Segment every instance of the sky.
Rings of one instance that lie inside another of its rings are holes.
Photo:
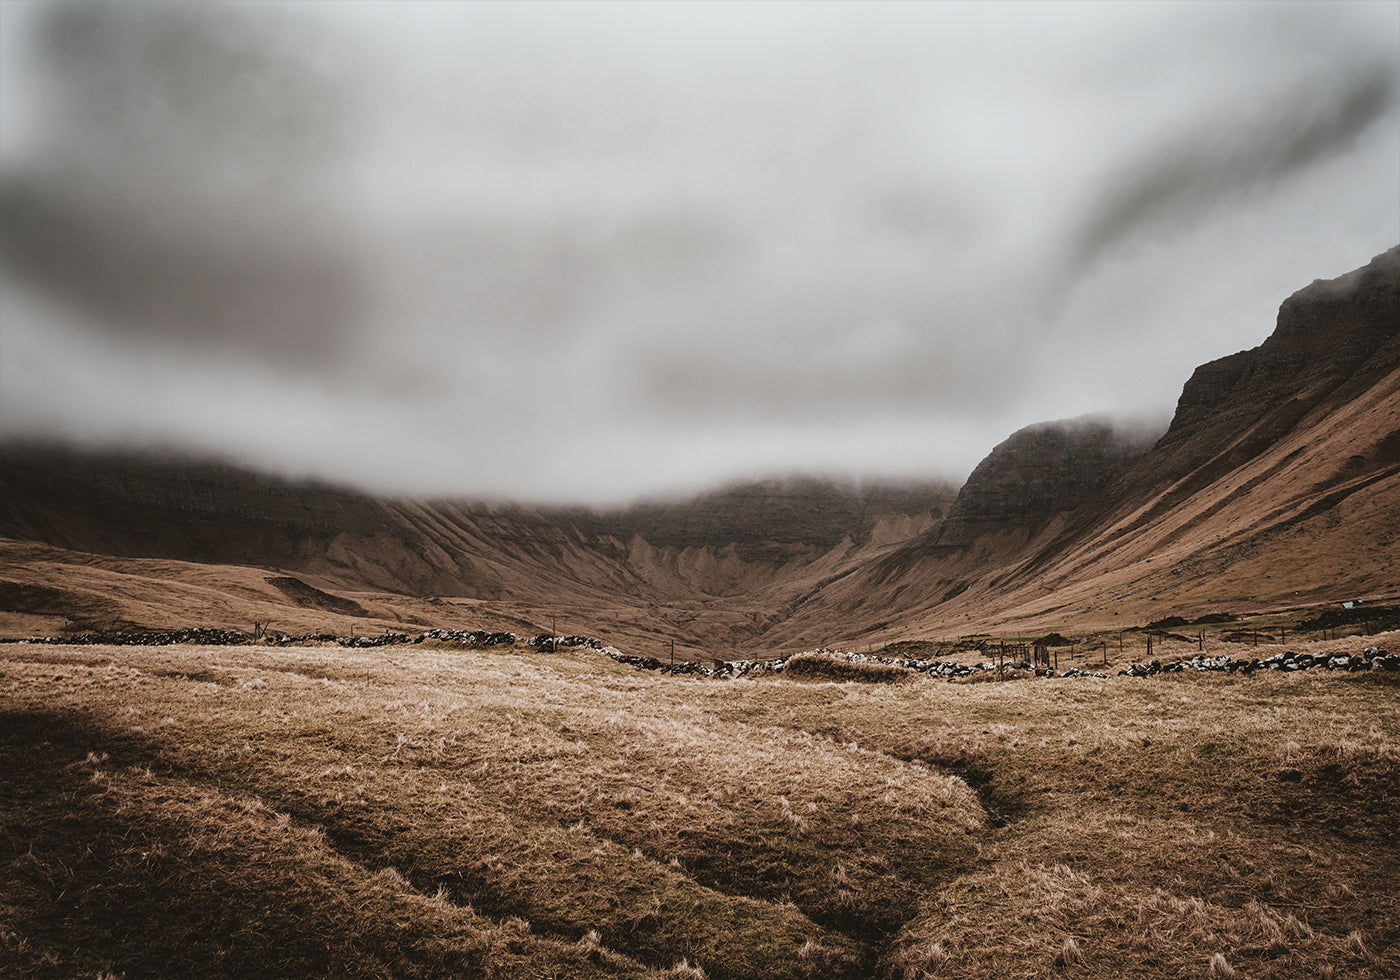
[[[1400,3],[275,3],[2,3],[0,7],[0,437],[197,451],[288,475],[350,483],[375,492],[602,505],[697,492],[744,479],[802,473],[888,480],[963,479],[992,447],[1026,424],[1099,412],[1164,425],[1195,366],[1264,341],[1286,296],[1316,279],[1340,276],[1400,242]]]

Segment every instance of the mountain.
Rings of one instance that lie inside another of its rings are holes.
[[[1028,426],[994,448],[962,486],[857,486],[812,479],[747,483],[689,499],[604,511],[446,500],[379,499],[344,488],[278,479],[221,463],[14,445],[0,453],[0,630],[102,623],[237,625],[270,621],[284,628],[384,629],[391,625],[554,629],[603,635],[638,654],[712,656],[973,633],[1123,626],[1172,615],[1194,616],[1400,594],[1400,312],[1400,246],[1339,279],[1315,282],[1283,301],[1274,332],[1259,346],[1200,366],[1186,383],[1169,427],[1151,434],[1094,417]]]
[[[474,502],[379,499],[340,487],[279,479],[226,464],[149,455],[86,453],[52,447],[6,446],[0,468],[0,536],[14,540],[0,556],[0,580],[25,589],[53,588],[53,578],[72,577],[73,558],[45,558],[61,567],[36,571],[35,542],[78,556],[102,556],[134,575],[144,560],[220,569],[259,592],[260,613],[237,608],[229,624],[268,620],[306,623],[305,603],[292,618],[277,605],[287,599],[285,587],[262,588],[246,569],[268,570],[262,584],[289,577],[324,596],[312,608],[334,613],[336,597],[378,614],[377,622],[473,626],[445,620],[468,613],[543,629],[562,622],[569,628],[694,651],[743,647],[823,579],[881,554],[936,523],[954,496],[952,486],[845,485],[812,479],[741,484],[687,501],[643,504],[615,512]],[[11,612],[32,612],[33,594],[11,591]],[[166,613],[167,623],[180,619],[178,603]],[[88,626],[102,618],[84,614],[76,622]],[[55,608],[51,594],[39,607]],[[113,613],[110,601],[95,607]]]
[[[897,631],[946,635],[989,629],[1034,631],[1067,623],[1104,627],[1177,615],[1196,616],[1227,609],[1237,612],[1362,597],[1395,596],[1400,587],[1400,367],[1400,251],[1398,246],[1339,279],[1315,282],[1282,302],[1274,333],[1260,346],[1202,365],[1186,383],[1167,431],[1146,450],[1129,433],[1120,438],[1102,423],[1053,423],[1022,430],[993,450],[963,487],[944,525],[901,547],[815,600],[844,613],[874,614],[869,595],[889,595],[886,611],[901,610]]]

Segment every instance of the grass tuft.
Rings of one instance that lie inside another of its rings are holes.
[[[908,668],[896,665],[867,661],[850,661],[843,654],[831,652],[806,652],[795,655],[788,659],[783,676],[806,680],[821,680],[841,682],[852,681],[871,683],[889,683],[915,680],[919,675]]]
[[[1232,980],[1237,976],[1236,972],[1222,953],[1217,952],[1212,955],[1208,965],[1209,975],[1213,977],[1220,977],[1226,980]]]
[[[1054,966],[1061,968],[1069,967],[1079,964],[1083,958],[1081,951],[1076,939],[1067,935],[1054,959]]]
[[[1374,964],[1379,963],[1379,958],[1367,945],[1364,933],[1359,930],[1352,930],[1348,935],[1346,941],[1347,950],[1354,955],[1359,957],[1369,963]]]

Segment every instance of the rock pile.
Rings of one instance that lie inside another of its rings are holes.
[[[1197,656],[1188,660],[1178,660],[1164,664],[1155,659],[1142,664],[1135,664],[1119,672],[1120,676],[1141,677],[1192,670],[1250,674],[1258,670],[1296,671],[1317,668],[1352,672],[1368,670],[1400,671],[1400,657],[1372,645],[1359,654],[1331,653],[1320,651],[1312,653],[1288,651],[1275,654],[1263,659],[1234,659],[1227,655],[1215,657]]]
[[[555,636],[548,634],[540,634],[529,639],[528,643],[543,652],[552,652],[558,649],[563,648],[586,646],[595,649],[602,650],[604,646],[600,640],[580,635],[573,635]]]
[[[1071,667],[1057,675],[1061,677],[1084,677],[1102,679],[1108,679],[1109,675],[1101,672],[1097,672],[1085,671],[1075,667]]]
[[[1144,677],[1192,670],[1250,674],[1261,669],[1292,671],[1321,667],[1330,670],[1360,671],[1367,670],[1400,671],[1400,657],[1371,645],[1361,654],[1281,652],[1263,660],[1234,659],[1228,656],[1210,657],[1201,656],[1165,663],[1156,659],[1118,671],[1119,676]],[[597,648],[619,663],[674,676],[693,676],[726,679],[783,672],[791,656],[767,660],[713,661],[711,665],[701,662],[686,661],[672,665],[654,658],[625,655],[615,649],[598,644]],[[839,654],[852,663],[867,662],[891,665],[950,680],[996,671],[998,666],[991,661],[970,665],[950,661],[908,659],[817,648],[813,653]],[[1036,671],[1037,675],[1077,678],[1109,679],[1109,674],[1070,666],[1056,676],[1053,671]],[[1007,662],[1003,666],[1006,671],[1033,671],[1032,664]]]
[[[707,667],[702,663],[685,661],[674,665],[663,665],[659,668],[662,673],[676,675],[695,675],[725,679],[735,679],[751,675],[781,671],[785,665],[787,657],[780,660],[758,661],[743,660],[739,661],[716,661],[713,666]]]
[[[30,637],[15,642],[38,644],[142,646],[161,646],[179,644],[238,645],[252,641],[253,637],[239,630],[204,627],[192,627],[173,630],[107,630],[87,632],[58,637]]]
[[[234,645],[253,643],[284,645],[332,641],[346,648],[370,648],[417,643],[430,639],[472,646],[513,646],[519,641],[515,633],[478,630],[431,629],[418,636],[390,631],[377,635],[336,636],[325,632],[293,636],[275,631],[258,636],[234,629],[195,627],[174,630],[106,630],[56,637],[33,637],[10,641],[31,644],[158,646],[181,644]],[[1118,671],[1119,676],[1144,677],[1187,671],[1251,674],[1261,670],[1292,672],[1318,668],[1334,671],[1377,671],[1400,672],[1400,657],[1372,644],[1360,654],[1282,651],[1263,659],[1199,656],[1165,663],[1155,659]],[[577,634],[563,635],[540,634],[530,638],[527,644],[542,652],[582,647],[598,650],[619,663],[668,675],[729,679],[782,673],[793,655],[763,660],[750,660],[668,663],[655,658],[627,655],[597,639]],[[989,661],[969,665],[950,660],[905,658],[818,648],[809,653],[839,655],[854,665],[862,662],[895,666],[949,681],[997,671],[997,664]],[[1004,670],[1067,678],[1109,678],[1105,673],[1070,667],[1056,675],[1023,662],[1004,662]]]
[[[495,646],[500,645],[513,646],[517,641],[517,635],[511,632],[495,632],[479,629],[470,631],[462,630],[431,629],[414,639],[413,643],[420,643],[428,639],[459,643],[469,646]]]
[[[756,675],[783,672],[792,655],[764,660],[713,661],[708,665],[704,662],[687,661],[671,664],[653,658],[625,655],[614,649],[598,645],[599,649],[617,662],[674,676],[692,676],[733,679]],[[991,662],[968,665],[951,661],[911,659],[818,648],[808,653],[841,655],[850,663],[874,663],[900,667],[948,679],[971,676],[980,672],[996,671],[997,665]],[[1006,663],[1004,668],[1029,670],[1032,665],[1025,663]]]
[[[375,636],[364,636],[356,635],[336,638],[336,642],[342,647],[357,648],[371,648],[415,642],[408,634],[396,632],[386,632]]]

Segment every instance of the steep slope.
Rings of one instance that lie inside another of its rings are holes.
[[[1090,418],[1036,424],[1020,430],[996,447],[972,472],[936,536],[936,544],[947,546],[966,545],[984,536],[1018,529],[1033,535],[1057,517],[1094,505],[1105,487],[1131,463],[1147,451],[1158,433],[1143,435],[1134,430],[1119,430],[1108,419]]]
[[[1383,593],[1397,588],[1394,530],[1400,517],[1400,250],[1398,246],[1352,273],[1330,281],[1316,281],[1282,303],[1275,332],[1259,347],[1204,366],[1186,383],[1172,426],[1151,453],[1127,473],[1088,533],[1082,533],[1055,565],[1064,581],[1107,575],[1114,568],[1138,566],[1141,582],[1121,597],[1137,596],[1194,609],[1222,602],[1275,604]]]
[[[998,602],[1010,577],[1027,556],[1054,544],[1077,518],[1094,513],[1104,494],[1150,446],[1152,438],[1137,426],[1120,429],[1104,418],[1091,417],[1032,425],[1016,432],[996,447],[973,471],[941,523],[809,599],[798,614],[776,628],[770,640],[783,644],[809,645],[813,637],[839,636],[853,643],[908,634],[911,624],[925,631],[921,614],[931,609],[958,608],[957,619],[967,618],[960,607],[982,607]],[[941,635],[947,635],[947,625],[941,617],[937,622]]]
[[[869,594],[883,591],[904,616],[881,634],[959,634],[995,626],[1107,625],[1176,613],[1195,614],[1394,593],[1399,590],[1400,526],[1400,250],[1397,246],[1351,274],[1303,288],[1281,304],[1276,331],[1261,346],[1201,366],[1186,384],[1170,427],[1149,451],[1115,470],[1112,458],[1094,456],[1094,434],[1077,442],[1063,430],[1054,435],[1060,446],[1038,466],[1035,445],[1047,441],[1046,427],[1033,427],[1005,441],[979,466],[939,531],[911,542],[807,605],[802,614],[818,620],[871,609]],[[1105,477],[1086,484],[1080,464]],[[1026,501],[1026,514],[1012,514],[1017,496]],[[1043,490],[1047,482],[1064,488],[1061,496]],[[801,616],[787,628],[802,630]]]

